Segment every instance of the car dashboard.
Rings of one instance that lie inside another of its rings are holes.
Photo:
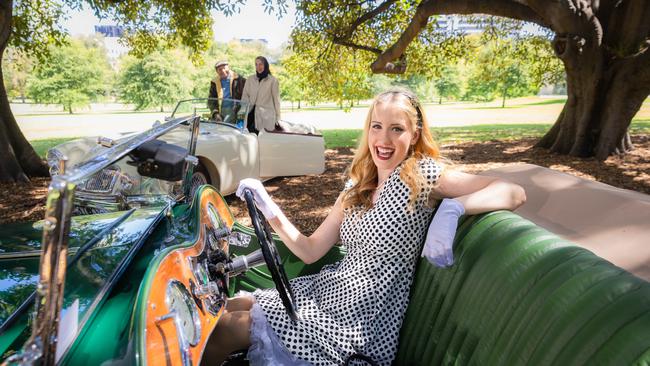
[[[197,233],[194,240],[177,245],[173,245],[159,253],[151,264],[142,282],[137,301],[136,320],[136,340],[140,358],[150,365],[190,365],[199,363],[206,344],[217,322],[223,313],[228,296],[229,242],[239,240],[244,236],[231,233],[234,219],[221,195],[211,187],[205,186],[195,197],[193,205],[189,210],[194,223],[189,224]]]

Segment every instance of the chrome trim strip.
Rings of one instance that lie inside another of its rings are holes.
[[[29,250],[27,251],[16,252],[10,253],[0,253],[0,260],[6,260],[26,258],[39,257],[41,256],[42,252],[41,250]],[[68,249],[68,255],[75,254],[79,248],[77,247],[73,247]]]
[[[190,349],[191,346],[196,346],[200,340],[201,334],[201,325],[197,307],[192,298],[192,295],[185,285],[180,281],[173,279],[168,282],[166,291],[165,302],[168,309],[170,308],[170,293],[174,287],[178,287],[180,291],[183,300],[190,309],[190,310],[196,333],[194,339],[187,339],[182,326],[180,316],[174,309],[170,309],[169,313],[155,320],[157,321],[161,321],[172,318],[176,328],[179,345],[181,352],[182,365],[192,365]]]

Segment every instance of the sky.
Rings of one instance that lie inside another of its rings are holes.
[[[240,8],[240,13],[228,17],[215,11],[211,12],[214,20],[213,32],[216,41],[224,42],[234,39],[244,38],[265,39],[269,42],[269,47],[276,48],[288,40],[293,25],[295,21],[295,4],[290,2],[287,13],[279,21],[276,15],[265,14],[260,0],[250,0]],[[94,33],[94,25],[111,25],[116,23],[109,19],[100,20],[90,11],[86,9],[82,11],[71,11],[69,20],[64,23],[64,27],[73,35],[88,35]]]

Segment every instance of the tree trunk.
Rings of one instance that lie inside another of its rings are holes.
[[[605,160],[609,155],[625,153],[633,147],[627,131],[632,119],[650,92],[646,76],[650,57],[646,53],[636,57],[614,58],[600,47],[592,47],[579,37],[568,36],[555,38],[554,43],[555,52],[564,62],[567,74],[567,89],[568,99],[562,112],[553,126],[536,146],[547,148],[554,152],[582,157],[595,157],[600,160]]]
[[[28,142],[20,130],[16,121],[11,111],[8,96],[4,85],[4,81],[2,71],[2,57],[7,46],[11,30],[11,21],[13,1],[2,1],[0,4],[0,182],[29,182],[28,177],[45,176],[49,175],[48,168],[44,161],[38,156],[33,148]]]
[[[441,105],[442,101],[442,96],[440,96],[439,99],[439,105]]]

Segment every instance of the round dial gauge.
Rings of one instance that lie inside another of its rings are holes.
[[[208,202],[207,209],[208,217],[211,223],[214,230],[219,229],[222,225],[218,212],[215,206],[210,202],[209,204]]]
[[[168,286],[166,294],[166,303],[169,310],[176,312],[176,322],[177,330],[187,343],[193,346],[197,344],[200,339],[200,321],[197,308],[187,288],[181,283],[177,281],[171,281]]]

